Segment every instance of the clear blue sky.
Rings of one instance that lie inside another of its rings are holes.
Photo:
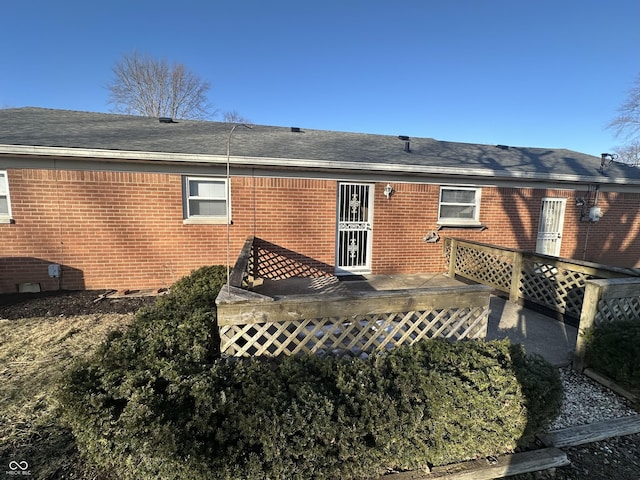
[[[4,2],[0,19],[3,41],[0,50],[0,107],[31,106],[109,112],[107,84],[115,61],[133,50],[183,64],[211,84],[210,101],[221,111],[234,110],[258,124],[425,137],[454,141],[521,146],[562,147],[597,155],[620,143],[606,127],[640,72],[640,1],[636,0],[251,0],[232,1],[207,0],[22,0]]]

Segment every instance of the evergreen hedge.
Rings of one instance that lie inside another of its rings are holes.
[[[87,460],[122,479],[178,479],[295,479],[372,478],[391,469],[402,470],[443,464],[507,452],[532,439],[558,413],[562,395],[558,371],[538,357],[526,356],[521,348],[505,341],[481,342],[425,341],[362,359],[305,356],[270,359],[219,358],[214,334],[215,312],[214,298],[225,279],[223,267],[207,267],[178,282],[155,306],[140,313],[129,331],[111,335],[94,357],[75,367],[67,376],[60,393],[65,415]]]
[[[586,333],[585,364],[609,377],[621,385],[640,394],[640,335],[640,320],[621,320],[604,323],[590,329]]]

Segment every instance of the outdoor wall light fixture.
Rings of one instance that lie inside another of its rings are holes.
[[[387,199],[391,199],[390,198],[394,192],[394,188],[389,184],[387,184],[384,189],[384,194]]]

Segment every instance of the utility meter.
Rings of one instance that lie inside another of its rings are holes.
[[[589,213],[589,217],[590,221],[594,222],[598,222],[601,217],[602,219],[603,213],[600,207],[594,206],[590,208]]]
[[[51,278],[59,278],[60,276],[60,265],[58,264],[50,264],[48,267],[48,273]]]

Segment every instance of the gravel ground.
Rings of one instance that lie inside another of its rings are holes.
[[[517,480],[636,480],[640,480],[640,434],[612,438],[579,446],[562,448],[571,462],[570,466],[533,473],[511,476],[510,479]],[[560,373],[564,389],[564,398],[561,413],[548,429],[550,431],[638,414],[629,401],[584,375],[577,373],[569,367],[562,367]]]
[[[637,414],[630,401],[620,396],[586,376],[578,373],[569,367],[562,367],[560,373],[564,391],[564,396],[562,408],[560,415],[552,424],[549,430],[558,430],[572,426],[582,425],[626,416]]]

